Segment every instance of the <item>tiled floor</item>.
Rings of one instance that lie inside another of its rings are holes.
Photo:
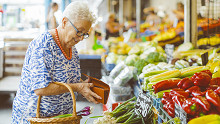
[[[11,109],[13,98],[13,94],[9,95],[1,95],[0,93],[0,124],[9,124],[11,123],[11,119],[12,107]],[[94,108],[94,109],[93,113],[89,116],[83,117],[81,120],[81,124],[84,124],[87,119],[88,119],[87,124],[92,124],[93,120],[96,120],[94,119],[88,118],[94,116],[98,116],[102,115],[102,104],[95,104],[87,102],[86,100],[79,96],[78,96],[76,104],[76,107],[77,111],[85,107],[86,106],[93,106]]]

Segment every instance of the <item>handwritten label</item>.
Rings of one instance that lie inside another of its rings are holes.
[[[172,59],[173,59],[174,45],[172,44],[166,44],[165,47],[165,51],[167,55],[167,62],[170,63],[171,63]]]
[[[202,61],[202,65],[204,65],[205,66],[208,62],[208,52],[205,53],[201,55]]]
[[[139,94],[136,105],[135,106],[135,110],[136,114],[140,113],[144,119],[146,117],[148,113],[152,106],[152,100],[148,95],[141,93],[139,93]]]

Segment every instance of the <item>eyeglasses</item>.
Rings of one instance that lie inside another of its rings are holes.
[[[68,18],[67,18],[76,31],[77,33],[75,34],[79,37],[83,36],[84,40],[85,39],[89,37],[89,34],[88,33],[84,33],[78,30]]]

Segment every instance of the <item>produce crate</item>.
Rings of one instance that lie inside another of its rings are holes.
[[[107,71],[112,71],[112,70],[115,66],[115,64],[107,64],[106,62],[105,66]]]
[[[175,117],[179,117],[181,121],[182,124],[187,124],[187,114],[182,108],[182,107],[175,103]]]
[[[163,108],[163,104],[161,103],[161,99],[159,98],[155,98],[154,96],[150,95],[149,91],[147,94],[152,98],[153,102],[152,102],[154,107],[157,111],[156,113],[158,116],[158,123],[166,122],[172,119],[172,117],[168,115],[168,114]],[[187,124],[187,114],[180,106],[175,103],[175,117],[179,117],[181,121],[181,124]],[[170,122],[169,124],[174,124],[174,122]]]

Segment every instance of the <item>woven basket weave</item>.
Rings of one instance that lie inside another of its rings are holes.
[[[41,97],[40,95],[38,99],[37,108],[36,117],[30,118],[28,118],[28,122],[29,120],[31,124],[80,124],[80,119],[82,118],[81,116],[77,116],[76,111],[76,105],[75,96],[73,91],[71,87],[67,84],[58,82],[53,82],[56,84],[65,86],[70,92],[72,97],[73,103],[73,112],[71,117],[58,118],[44,117],[40,117],[40,107]]]

